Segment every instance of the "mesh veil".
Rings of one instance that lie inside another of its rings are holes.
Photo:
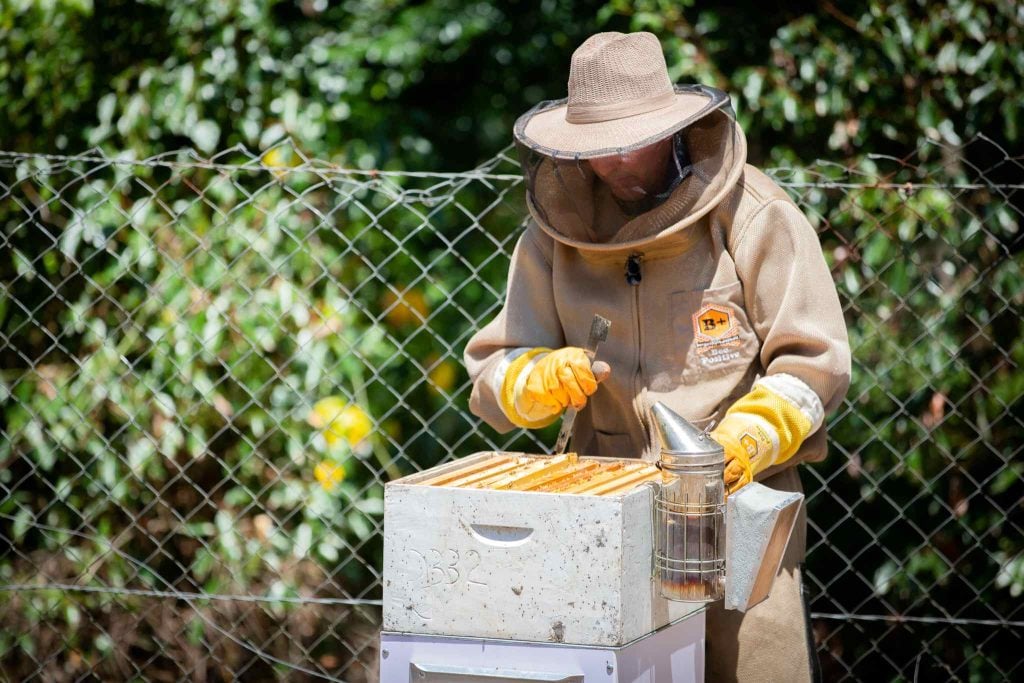
[[[708,94],[708,104],[694,115],[632,145],[571,152],[533,144],[521,134],[531,113],[560,105],[564,100],[542,102],[518,119],[516,126],[516,148],[526,184],[527,198],[532,213],[551,230],[572,241],[615,244],[630,242],[654,236],[719,201],[745,160],[745,143],[727,96],[720,91],[704,86],[676,86],[677,90],[695,88]]]

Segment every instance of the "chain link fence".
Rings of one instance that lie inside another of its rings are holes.
[[[0,429],[0,672],[7,680],[376,680],[383,482],[481,449],[545,449],[558,428],[499,436],[467,412],[469,383],[460,359],[467,338],[500,307],[510,253],[525,219],[521,178],[508,151],[466,174],[358,171],[308,159],[286,142],[260,155],[234,148],[207,160],[186,152],[145,159],[0,153]],[[815,636],[827,680],[1015,680],[1022,674],[1024,563],[1024,409],[1024,261],[1020,231],[1024,165],[985,137],[957,146],[926,144],[908,159],[871,155],[851,167],[828,163],[771,172],[817,226],[846,311],[854,360],[853,384],[842,408],[830,417],[832,448],[828,461],[802,468],[810,516],[807,569]]]

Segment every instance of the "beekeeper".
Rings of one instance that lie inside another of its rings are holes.
[[[796,463],[822,460],[827,452],[823,417],[841,402],[850,381],[850,351],[840,303],[814,228],[787,194],[762,172],[746,163],[746,140],[724,92],[701,85],[672,85],[658,38],[650,33],[601,32],[588,38],[572,55],[566,99],[538,103],[515,122],[514,136],[525,179],[530,220],[513,251],[504,306],[466,345],[465,362],[473,383],[469,409],[499,432],[550,425],[570,405],[580,410],[570,450],[591,455],[656,459],[659,452],[647,410],[659,400],[700,428],[714,421],[712,434],[726,449],[725,483],[731,493],[752,480],[786,491],[801,491]],[[800,581],[807,519],[801,516],[769,599],[746,613],[722,611],[718,602],[707,614],[708,680],[796,681],[814,678],[817,662]],[[610,335],[597,354],[612,370],[600,384],[584,347],[595,312],[611,320]]]

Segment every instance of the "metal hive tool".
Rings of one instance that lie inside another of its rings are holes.
[[[592,363],[596,355],[599,344],[607,339],[611,324],[610,320],[596,313],[593,318],[586,348],[590,355]],[[571,405],[565,411],[559,433],[552,454],[565,453],[572,431],[577,412]]]

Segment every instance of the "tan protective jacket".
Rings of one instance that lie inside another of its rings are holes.
[[[658,449],[648,415],[649,405],[660,400],[699,427],[717,419],[762,376],[783,373],[798,378],[820,398],[819,411],[831,412],[843,398],[850,380],[850,352],[841,306],[815,230],[787,194],[765,174],[745,162],[745,141],[727,173],[727,186],[709,205],[691,205],[685,215],[655,234],[623,244],[588,242],[585,235],[575,239],[547,226],[528,200],[532,218],[513,251],[504,306],[494,319],[475,334],[465,347],[464,360],[473,383],[469,410],[503,434],[517,426],[506,416],[499,397],[505,371],[515,356],[532,347],[585,346],[593,314],[600,313],[612,322],[609,336],[596,355],[613,369],[577,417],[571,451],[599,456],[656,458]],[[759,481],[799,461],[821,461],[827,453],[824,425],[805,439],[794,457],[759,474]]]

